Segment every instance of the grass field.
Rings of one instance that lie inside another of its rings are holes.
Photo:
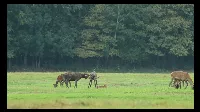
[[[107,84],[107,88],[103,88],[97,89],[92,84],[92,88],[88,88],[89,79],[81,79],[78,83],[78,88],[74,88],[74,82],[71,82],[72,86],[71,88],[66,88],[66,86],[60,87],[60,85],[56,88],[53,87],[53,83],[55,83],[57,76],[62,72],[54,72],[50,73],[46,72],[45,73],[39,72],[17,72],[13,73],[7,73],[7,108],[10,109],[22,108],[29,109],[36,109],[53,108],[57,109],[80,108],[84,109],[101,108],[109,109],[111,108],[116,109],[120,108],[125,109],[127,108],[132,109],[152,109],[167,108],[194,109],[194,90],[191,89],[191,86],[188,86],[187,89],[176,89],[172,87],[167,87],[171,79],[170,77],[170,73],[98,73],[96,74],[101,77],[97,80],[99,85]],[[194,80],[194,74],[190,73],[191,78]]]

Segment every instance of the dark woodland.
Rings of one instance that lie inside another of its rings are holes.
[[[149,71],[182,70],[193,70],[194,66],[194,4],[111,4],[7,4],[7,71],[81,71],[83,72],[96,70],[98,72],[118,72]]]

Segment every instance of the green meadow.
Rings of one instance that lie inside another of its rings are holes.
[[[78,109],[164,109],[194,109],[194,90],[192,90],[190,84],[185,90],[183,85],[181,89],[177,89],[168,86],[171,79],[170,73],[97,73],[98,77],[99,75],[98,84],[101,85],[107,84],[107,88],[95,88],[93,84],[91,88],[88,88],[89,79],[82,79],[78,81],[78,88],[74,88],[74,81],[71,82],[72,86],[71,88],[66,88],[66,86],[60,87],[60,85],[56,88],[53,87],[53,83],[54,84],[58,75],[63,72],[7,72],[7,108],[10,109],[69,109],[73,108]],[[194,73],[189,73],[191,77],[194,81]]]

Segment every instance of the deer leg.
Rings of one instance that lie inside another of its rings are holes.
[[[174,81],[173,85],[177,90],[179,87],[179,85],[177,81]]]
[[[90,88],[92,84],[92,80],[90,80],[91,84],[90,82]]]
[[[68,86],[68,80],[65,81],[66,87],[70,88]]]
[[[88,89],[90,86],[90,80],[89,82]]]
[[[172,78],[169,84],[169,88],[170,87],[173,80],[173,78]]]
[[[185,90],[187,88],[188,84],[187,80],[186,82],[185,80],[186,84]]]
[[[56,84],[57,86],[59,81],[57,79]]]
[[[89,82],[88,89],[90,86],[90,80]]]
[[[91,81],[93,80],[90,80],[89,83],[88,88],[91,87]]]
[[[74,89],[76,87],[77,89],[77,80],[75,80],[75,84]]]
[[[76,89],[77,87],[77,82],[79,81],[76,81]]]
[[[63,81],[60,81],[60,86],[63,86]]]
[[[183,83],[183,87],[184,85],[184,81],[182,81]]]
[[[171,86],[174,87],[178,84],[177,83],[175,79],[174,81],[173,81]]]
[[[70,88],[71,86],[71,82],[69,80]]]
[[[63,80],[61,84],[63,87],[63,82],[64,84]]]
[[[91,88],[92,81],[91,83],[92,80],[89,81],[89,85]]]
[[[97,85],[97,80],[95,80],[95,88]]]

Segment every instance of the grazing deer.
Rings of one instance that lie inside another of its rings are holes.
[[[70,88],[71,86],[70,80],[71,81],[75,81],[75,84],[74,89],[76,87],[77,89],[77,82],[82,78],[83,78],[87,79],[89,76],[89,74],[83,73],[74,72],[70,72],[68,73],[62,74],[63,80],[68,88],[69,88],[68,85],[68,81],[70,84]]]
[[[77,82],[82,78],[83,78],[87,79],[89,76],[89,74],[74,72],[66,72],[66,73],[59,75],[57,78],[56,84],[53,84],[56,89],[58,82],[60,82],[60,85],[63,86],[64,81],[66,85],[69,89],[68,85],[68,81],[69,83],[71,88],[71,82],[69,81],[75,81],[75,86],[77,89]]]
[[[194,84],[188,73],[188,72],[179,71],[175,71],[171,73],[171,80],[169,84],[170,87],[171,85],[171,83],[176,80],[179,80],[183,82],[184,81],[185,81],[187,85],[186,85],[185,89],[186,89],[188,85],[188,81],[189,82],[193,90],[194,88]]]
[[[99,88],[107,88],[107,85],[105,84],[102,86],[96,86],[97,90]]]
[[[62,75],[58,75],[56,82],[56,84],[53,84],[56,89],[57,86],[59,82],[61,87],[62,85],[63,87],[63,83],[64,83]]]

